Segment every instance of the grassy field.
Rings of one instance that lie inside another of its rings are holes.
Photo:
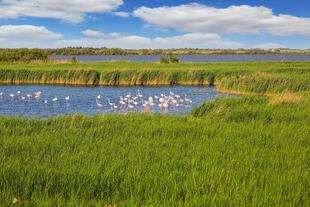
[[[45,119],[30,119],[0,117],[0,206],[247,206],[309,206],[310,196],[310,85],[310,62],[215,63],[203,64],[190,63],[166,65],[151,63],[113,63],[46,64],[1,64],[0,75],[1,81],[23,79],[34,83],[44,77],[49,80],[70,80],[73,85],[76,80],[98,84],[111,73],[116,73],[117,80],[129,80],[130,75],[144,74],[154,74],[147,77],[149,81],[156,79],[158,74],[177,74],[174,84],[180,84],[181,77],[188,81],[193,77],[208,78],[218,85],[218,90],[244,94],[260,94],[269,96],[245,96],[238,98],[222,98],[206,103],[195,109],[188,115],[174,116],[138,114],[98,116],[70,115]],[[98,78],[97,82],[93,82],[92,75]],[[50,74],[57,74],[50,79]],[[189,74],[200,74],[194,77]]]

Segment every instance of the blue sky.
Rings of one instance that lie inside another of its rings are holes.
[[[186,47],[199,48],[277,48],[281,47],[306,49],[310,49],[310,0],[222,0],[218,1],[204,0],[193,1],[189,0],[86,0],[0,0],[0,47],[43,47],[66,47],[70,46],[97,47],[146,48],[182,48]]]

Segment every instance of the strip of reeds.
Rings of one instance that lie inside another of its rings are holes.
[[[259,94],[291,92],[291,93],[302,92],[310,90],[310,62],[306,61],[290,62],[268,62],[246,63],[188,63],[170,64],[148,63],[115,62],[93,63],[79,63],[75,64],[65,63],[34,63],[30,64],[16,63],[3,63],[0,67],[0,84],[56,84],[87,85],[91,86],[104,85],[112,86],[125,85],[155,86],[158,85],[217,85],[219,92],[224,92],[244,94]]]

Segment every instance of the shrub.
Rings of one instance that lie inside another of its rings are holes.
[[[177,63],[179,62],[179,58],[178,58],[175,56],[171,54],[169,54],[165,56],[161,56],[160,59],[160,63]]]
[[[74,55],[71,59],[71,63],[77,63],[78,61],[76,57]]]

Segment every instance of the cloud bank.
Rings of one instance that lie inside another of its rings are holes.
[[[151,48],[155,49],[160,48],[166,49],[167,48],[263,48],[265,49],[285,47],[283,45],[275,43],[270,43],[255,45],[247,45],[243,43],[237,42],[224,38],[217,34],[213,33],[189,33],[175,36],[159,37],[152,38],[136,35],[129,35],[117,33],[106,33],[96,30],[88,29],[81,31],[82,37],[74,39],[67,39],[61,34],[48,30],[46,27],[30,25],[4,25],[0,27],[0,43],[1,47],[14,48],[27,47],[31,48],[35,47],[44,48],[51,47],[49,48],[70,47],[113,47],[132,49]]]
[[[63,35],[58,33],[53,32],[42,26],[24,25],[2,25],[4,26],[0,26],[0,43],[1,47],[41,47],[46,44],[46,42],[50,41],[54,41],[58,40],[63,39]]]
[[[171,28],[181,32],[200,33],[236,34],[260,34],[264,33],[281,36],[300,35],[310,36],[310,29],[310,18],[302,18],[289,15],[280,14],[278,15],[273,14],[272,10],[263,6],[255,7],[245,5],[237,6],[232,6],[225,8],[217,8],[195,3],[191,4],[169,7],[159,7],[155,8],[141,7],[132,12],[134,16],[140,18],[148,24],[161,28]]]
[[[161,37],[150,38],[142,36],[132,35],[125,35],[117,33],[105,33],[98,31],[89,29],[82,31],[84,37],[77,39],[64,39],[57,42],[60,47],[73,46],[96,47],[118,47],[131,49],[150,48],[215,48],[235,48],[242,47],[243,44],[225,39],[220,36],[216,34],[212,34],[190,33],[182,35],[177,36]]]
[[[25,16],[33,17],[50,18],[60,19],[69,22],[74,23],[78,23],[83,21],[87,13],[101,13],[108,12],[112,11],[117,8],[124,3],[123,0],[34,0],[2,0],[0,3],[0,18],[17,18]]]

